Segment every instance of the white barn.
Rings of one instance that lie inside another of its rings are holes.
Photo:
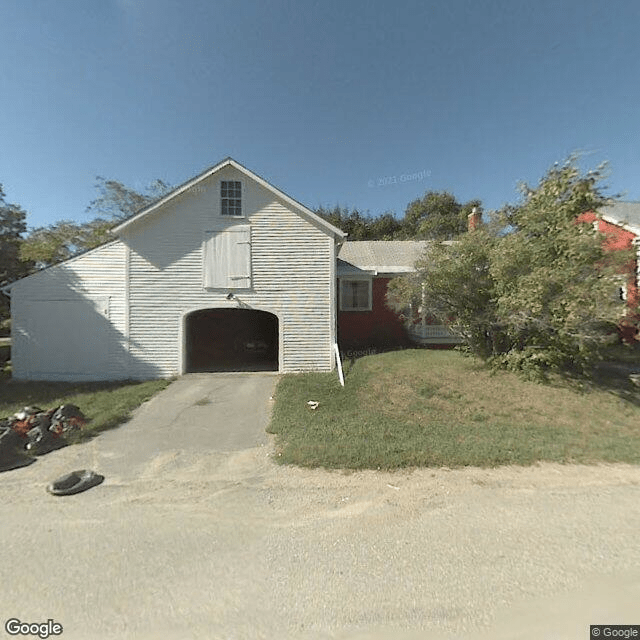
[[[336,257],[345,234],[229,157],[112,229],[116,240],[7,286],[11,299],[13,378],[41,380],[106,380],[168,377],[194,371],[269,370],[284,372],[333,370],[336,338]]]

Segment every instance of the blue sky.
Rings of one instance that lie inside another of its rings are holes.
[[[640,2],[629,1],[555,0],[338,1],[232,0],[7,0],[0,5],[0,176],[8,200],[27,209],[29,226],[46,225],[60,219],[86,220],[86,207],[96,195],[95,176],[111,177],[140,190],[157,178],[177,185],[229,155],[307,206],[342,204],[377,214],[390,210],[401,216],[409,202],[430,190],[450,190],[461,201],[479,197],[488,210],[516,200],[518,181],[537,182],[551,164],[581,150],[585,169],[609,160],[611,192],[624,192],[626,200],[640,200]]]

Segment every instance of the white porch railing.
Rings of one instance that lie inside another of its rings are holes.
[[[407,329],[410,339],[418,342],[451,343],[457,343],[461,342],[461,338],[453,333],[444,325],[415,324],[407,327]]]

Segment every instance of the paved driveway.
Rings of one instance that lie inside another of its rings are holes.
[[[271,374],[234,374],[191,374],[183,376],[137,410],[132,420],[120,428],[104,432],[86,446],[69,448],[59,453],[61,474],[72,464],[76,468],[93,468],[112,480],[122,481],[139,477],[144,468],[154,461],[171,455],[190,456],[196,453],[231,452],[263,446],[267,443],[266,427],[269,419],[271,402],[278,376]],[[50,455],[39,460],[33,467],[53,463],[54,457]]]

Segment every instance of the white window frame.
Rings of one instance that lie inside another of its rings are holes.
[[[625,304],[628,300],[628,279],[625,275],[621,275],[615,278],[616,284],[616,290],[615,297],[616,301],[625,302]]]
[[[340,289],[339,293],[340,297],[340,311],[359,312],[363,312],[372,311],[372,284],[373,278],[369,277],[349,277],[340,277]],[[368,303],[366,307],[346,307],[344,297],[343,290],[344,284],[353,282],[364,282],[368,284]]]
[[[246,217],[244,214],[244,198],[245,186],[243,180],[231,179],[220,179],[218,188],[219,208],[219,214],[222,219],[241,219]],[[240,184],[240,214],[223,214],[223,204],[222,187],[223,183],[227,183],[229,182],[236,182]]]

